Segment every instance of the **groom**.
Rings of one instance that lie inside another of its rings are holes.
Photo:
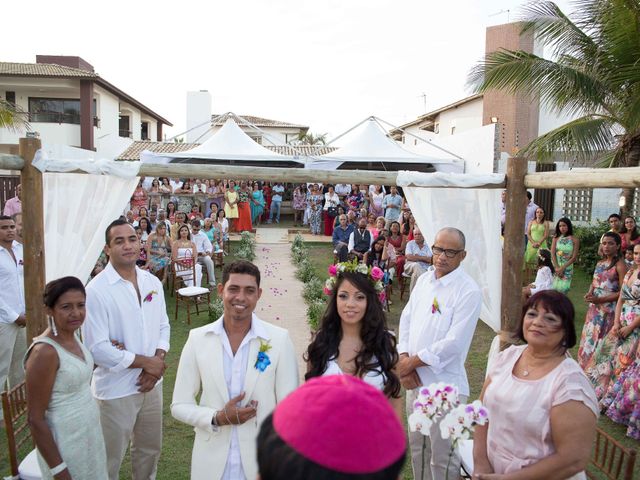
[[[226,266],[217,289],[224,306],[223,316],[211,324],[192,330],[182,352],[178,369],[171,408],[174,418],[195,427],[196,433],[192,455],[191,480],[208,479],[218,480],[255,479],[257,475],[256,442],[259,426],[281,400],[298,386],[297,362],[292,342],[286,330],[261,320],[253,313],[261,294],[259,269],[250,262],[236,261]],[[195,401],[201,391],[200,401]]]

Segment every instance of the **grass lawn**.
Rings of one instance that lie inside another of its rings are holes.
[[[186,314],[183,309],[176,322],[174,319],[175,299],[166,292],[167,305],[172,328],[171,337],[171,350],[167,356],[168,369],[164,381],[164,422],[163,449],[158,471],[157,479],[180,480],[189,478],[191,454],[194,434],[192,428],[173,419],[170,413],[171,398],[180,352],[186,340],[190,329],[207,324],[209,320],[206,312],[198,316],[192,315],[192,326],[186,325]],[[478,398],[484,379],[486,361],[489,347],[494,335],[490,328],[479,321],[466,364],[471,388],[471,399]],[[575,275],[570,296],[577,310],[576,321],[577,332],[581,332],[586,306],[582,298],[588,287],[591,275],[578,271]],[[332,244],[312,243],[308,244],[310,253],[309,257],[319,277],[323,279],[327,277],[327,266],[333,261]],[[600,419],[599,426],[619,440],[626,446],[637,448],[639,443],[625,436],[625,428],[612,422],[605,417]],[[391,299],[393,303],[388,317],[390,328],[397,330],[400,314],[406,301],[399,301],[399,288],[396,284]],[[4,455],[4,444],[0,442],[0,476],[8,473],[8,463]],[[128,456],[122,466],[121,479],[132,478]],[[410,466],[404,468],[404,479],[412,479]],[[227,256],[225,262],[233,261],[233,256]],[[572,353],[576,354],[577,346]]]

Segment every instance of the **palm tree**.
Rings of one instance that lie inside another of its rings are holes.
[[[6,128],[13,132],[16,132],[22,130],[31,130],[26,113],[18,106],[1,98],[0,100],[0,128]]]
[[[555,113],[569,113],[574,119],[534,140],[521,151],[521,155],[542,160],[558,153],[582,159],[596,160],[599,166],[638,166],[640,162],[640,0],[578,0],[574,2],[575,12],[571,17],[564,14],[556,4],[550,1],[536,1],[524,7],[523,33],[534,32],[538,41],[550,49],[552,60],[522,51],[500,50],[489,54],[473,68],[469,76],[469,83],[479,92],[494,89],[513,94],[518,93],[537,97]],[[632,205],[633,189],[625,189],[625,214]]]
[[[298,135],[297,143],[305,145],[325,145],[326,141],[327,133],[319,134],[315,135],[310,132],[303,133],[302,132]]]

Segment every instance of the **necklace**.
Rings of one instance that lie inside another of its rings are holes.
[[[532,368],[531,368],[529,363],[528,362],[525,358],[525,354],[527,351],[526,349],[523,353],[521,357],[523,361],[524,365],[523,366],[522,376],[527,377],[530,375],[533,370],[537,369],[544,364],[536,366]],[[542,361],[547,360],[554,357],[553,355],[547,357],[541,358]]]

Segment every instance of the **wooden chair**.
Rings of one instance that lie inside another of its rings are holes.
[[[179,307],[181,303],[185,305],[187,310],[187,323],[191,325],[190,311],[192,302],[196,308],[196,314],[200,315],[199,306],[200,301],[199,297],[206,295],[207,299],[207,306],[210,302],[210,289],[196,285],[196,264],[195,260],[188,265],[184,265],[178,262],[172,262],[174,272],[173,279],[176,296],[175,316],[174,319],[177,320]],[[194,286],[185,286],[190,282]]]
[[[596,440],[590,463],[586,473],[588,478],[595,479],[605,477],[610,480],[632,480],[634,473],[634,469],[636,458],[636,450],[625,447],[598,427],[596,430]]]
[[[400,300],[402,300],[407,286],[407,281],[410,282],[411,278],[411,276],[403,272],[399,277],[398,275],[398,280],[400,287]]]
[[[16,479],[33,480],[42,478],[38,464],[36,452],[28,423],[27,410],[26,385],[24,381],[8,391],[3,391],[1,395],[4,420],[6,431],[9,461],[12,477]],[[19,452],[24,451],[27,447],[31,449],[30,453],[20,462],[18,458]]]

